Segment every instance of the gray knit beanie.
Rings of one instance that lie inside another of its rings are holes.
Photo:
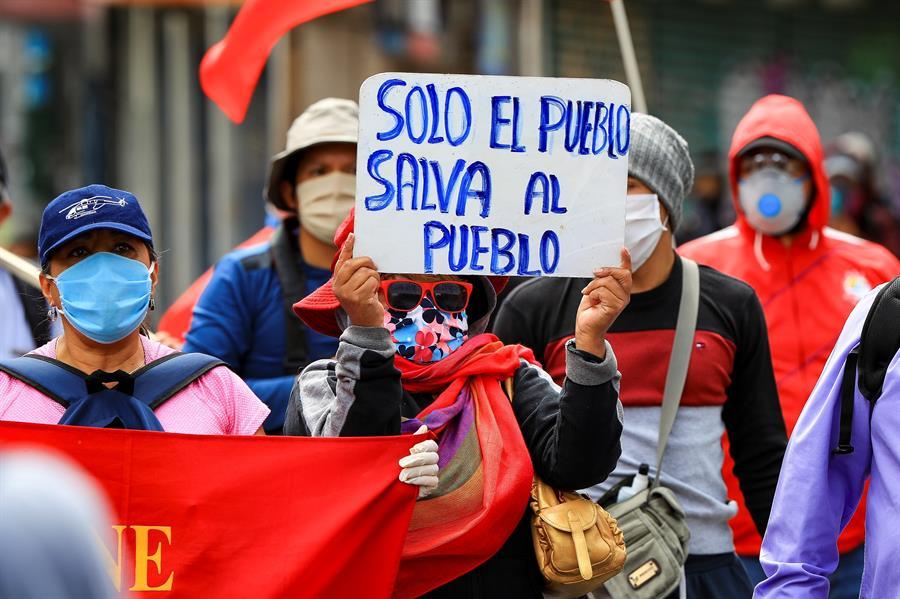
[[[665,206],[669,215],[670,230],[674,233],[681,221],[684,198],[691,191],[694,175],[694,167],[690,156],[687,142],[673,129],[664,122],[653,116],[641,113],[631,113],[631,133],[629,154],[628,174],[640,180],[656,194]]]

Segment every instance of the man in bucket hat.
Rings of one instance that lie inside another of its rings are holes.
[[[211,281],[196,305],[184,348],[185,352],[201,352],[216,356],[229,364],[272,411],[264,426],[268,434],[280,433],[293,381],[300,368],[317,359],[333,356],[337,348],[337,341],[305,327],[293,314],[292,305],[329,279],[331,261],[336,249],[333,243],[334,232],[353,206],[355,195],[356,149],[358,127],[358,105],[351,100],[328,98],[315,103],[295,120],[288,132],[285,150],[273,156],[264,196],[270,204],[293,215],[282,222],[268,242],[229,253],[217,264]]]

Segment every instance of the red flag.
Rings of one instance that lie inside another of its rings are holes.
[[[366,3],[372,0],[248,0],[240,10],[225,37],[210,48],[205,55],[200,66],[200,83],[205,94],[216,103],[231,120],[237,123],[242,122],[258,79],[273,47],[284,34],[294,27],[324,15]]]
[[[398,461],[420,437],[331,438],[241,437],[209,436],[0,422],[0,449],[13,443],[47,446],[67,454],[92,474],[106,491],[117,516],[112,535],[117,546],[109,547],[114,580],[137,596],[202,597],[388,597],[392,594],[416,490],[398,481]]]

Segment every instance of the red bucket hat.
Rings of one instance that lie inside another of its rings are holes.
[[[340,307],[340,303],[334,294],[332,286],[333,277],[323,285],[293,305],[294,312],[308,327],[320,333],[334,337],[339,337],[342,332],[336,318],[336,311]],[[332,261],[331,269],[333,274],[340,250],[347,238],[354,230],[354,217],[355,209],[351,209],[350,213],[337,229],[334,238],[334,242],[338,249]],[[488,276],[487,278],[498,295],[509,281],[507,276]]]

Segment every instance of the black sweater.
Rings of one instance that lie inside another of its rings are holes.
[[[514,376],[514,400],[512,406],[536,473],[551,485],[566,489],[584,488],[604,480],[615,465],[620,453],[621,415],[615,357],[608,346],[606,358],[602,361],[569,345],[566,351],[568,366],[566,383],[561,391],[541,369],[523,361]],[[336,361],[318,361],[305,369],[294,386],[285,423],[285,434],[311,434],[315,436],[363,436],[400,434],[401,418],[413,418],[434,399],[426,394],[411,395],[403,390],[399,372],[393,365],[394,350],[386,329],[351,327],[342,336]],[[431,593],[434,597],[541,597],[542,579],[538,571],[530,534],[527,506],[522,505],[523,517],[519,525],[498,553],[480,567]]]

